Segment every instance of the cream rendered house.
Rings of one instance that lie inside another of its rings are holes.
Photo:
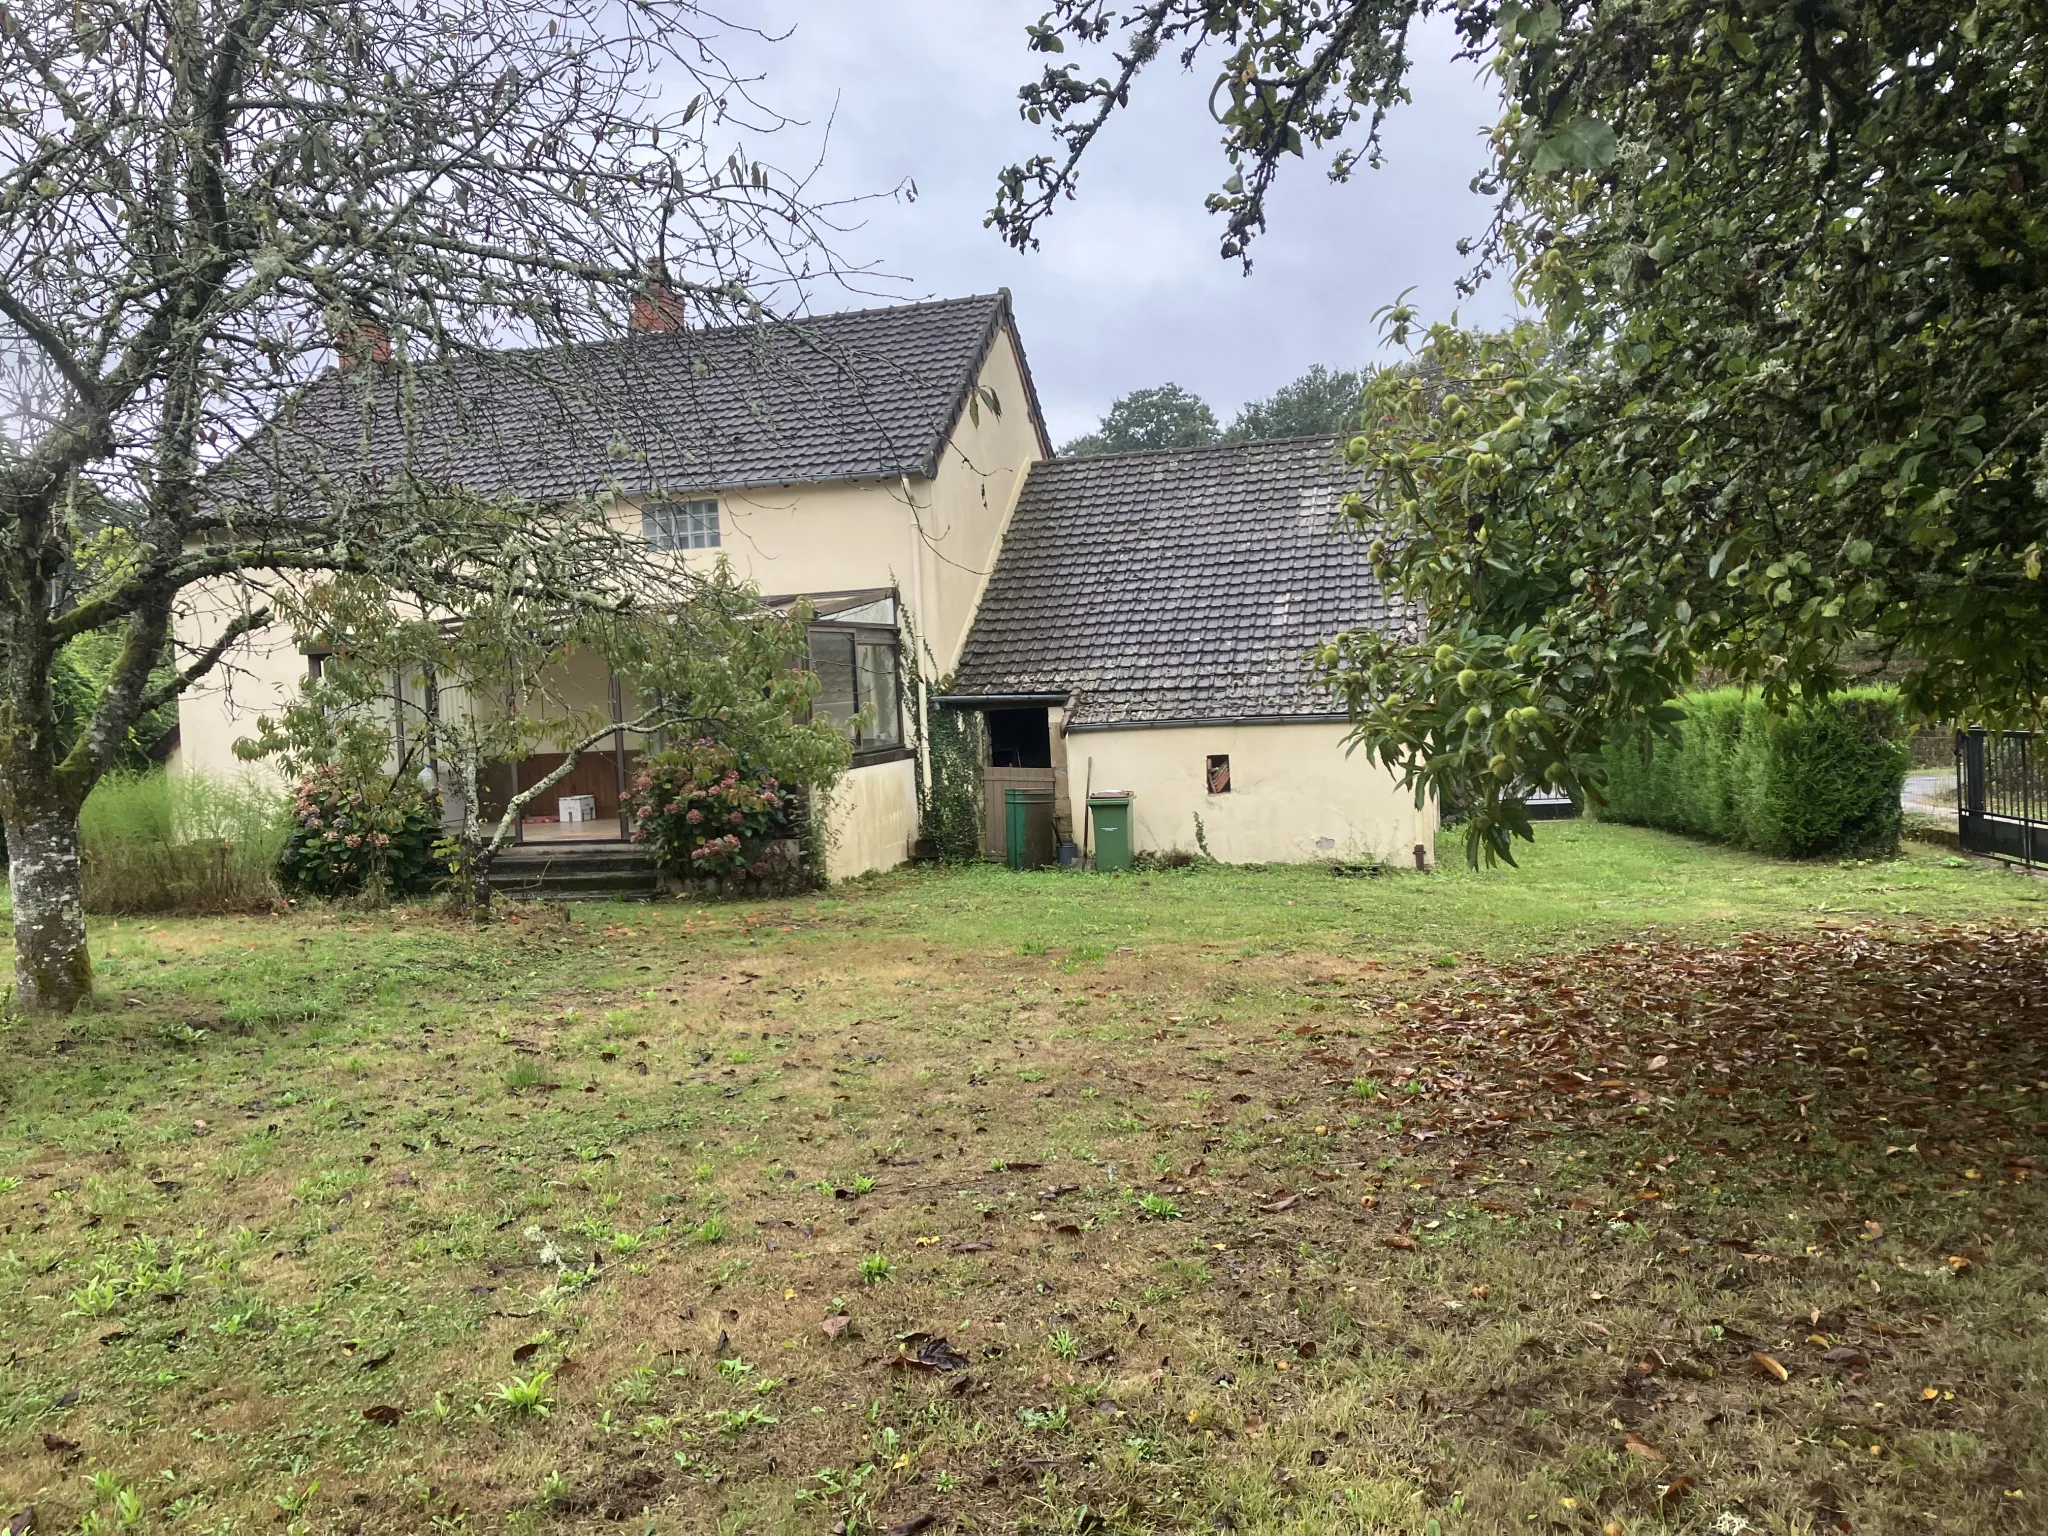
[[[772,602],[808,597],[820,709],[859,732],[853,767],[830,799],[827,876],[836,879],[903,863],[919,834],[913,689],[950,679],[927,703],[983,713],[986,855],[1006,853],[1005,790],[1051,791],[1046,856],[1056,840],[1089,841],[1088,792],[1128,791],[1137,851],[1202,850],[1225,862],[1430,859],[1437,817],[1383,771],[1346,751],[1343,712],[1310,682],[1307,652],[1340,629],[1402,622],[1336,511],[1351,481],[1328,438],[1085,459],[1053,459],[1006,293],[744,327],[682,329],[664,307],[624,340],[466,360],[448,369],[402,435],[374,372],[324,378],[300,403],[299,424],[353,473],[373,477],[400,460],[450,483],[545,504],[583,495],[609,496],[619,521],[689,562],[727,559]],[[234,744],[293,696],[322,660],[277,626],[249,637],[223,672],[183,696],[174,769],[241,772]],[[624,836],[620,805],[642,741],[621,729],[527,811],[523,841],[591,856]],[[566,703],[633,718],[619,681],[588,657],[566,664],[553,692]],[[181,615],[181,638],[198,643],[262,593],[221,588]],[[482,810],[556,766],[559,754],[499,765]],[[393,700],[393,738],[402,755],[411,696]]]
[[[760,326],[686,329],[666,309],[625,340],[462,363],[430,405],[436,417],[417,438],[444,445],[440,474],[486,494],[509,492],[537,502],[603,493],[655,543],[707,562],[723,556],[771,598],[810,597],[817,615],[810,642],[824,711],[862,725],[853,767],[831,798],[828,875],[835,879],[904,862],[917,834],[916,755],[900,690],[953,671],[1002,535],[1032,466],[1050,450],[1006,292],[987,296],[837,314]],[[174,771],[240,772],[234,743],[252,734],[256,717],[286,704],[321,661],[278,628],[251,636],[218,679],[183,696]],[[611,750],[588,752],[551,796],[593,802],[598,820],[580,825],[538,819],[523,832],[532,838],[620,837],[620,798],[641,742],[621,734]],[[300,416],[329,411],[354,434],[368,402],[343,373],[314,386]],[[213,631],[244,595],[219,591],[180,619],[188,641]],[[624,710],[617,683],[594,663],[566,686]],[[548,770],[559,756],[503,765],[511,784]],[[915,667],[904,654],[912,634],[924,655]],[[405,710],[394,704],[394,732],[403,737]]]
[[[1311,683],[1309,649],[1341,630],[1403,622],[1372,571],[1363,542],[1336,521],[1340,500],[1355,482],[1328,437],[1105,457],[1049,460],[1032,468],[943,706],[984,712],[989,746],[987,845],[998,853],[1006,832],[999,806],[1007,787],[1051,789],[1056,836],[1085,845],[1087,794],[1127,793],[1135,851],[1201,851],[1230,863],[1371,859],[1408,866],[1433,861],[1437,814],[1381,768],[1346,750],[1343,710]]]

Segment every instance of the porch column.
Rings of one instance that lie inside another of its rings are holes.
[[[620,838],[625,841],[629,836],[629,818],[626,804],[627,782],[623,725],[623,692],[622,683],[615,670],[608,667],[608,684],[609,704],[614,725],[614,754]]]
[[[519,777],[519,757],[515,755],[509,761],[510,787],[508,794],[510,799],[515,800],[520,792]],[[524,812],[515,815],[512,841],[516,844],[523,844]],[[506,693],[506,703],[508,719],[515,714],[517,706],[514,686],[508,683]]]

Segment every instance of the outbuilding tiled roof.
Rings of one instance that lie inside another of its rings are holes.
[[[1338,503],[1356,480],[1338,459],[1333,438],[1309,438],[1204,449],[1040,461],[1030,472],[962,654],[951,691],[956,694],[1074,694],[1073,725],[1326,715],[1340,706],[1310,684],[1307,650],[1339,630],[1397,623],[1400,615],[1371,571],[1364,541],[1336,521]]]
[[[433,480],[546,503],[614,487],[628,495],[933,474],[998,330],[1011,321],[1007,291],[987,295],[746,325],[655,332],[565,347],[482,354],[415,371],[416,424],[410,435],[402,427],[396,371],[361,367],[322,378],[295,404],[286,432],[298,454],[315,453],[336,484],[381,480],[406,464]],[[1036,399],[995,402],[1038,419]]]

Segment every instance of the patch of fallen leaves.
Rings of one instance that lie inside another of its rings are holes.
[[[1413,1003],[1393,1005],[1384,1044],[1358,1052],[1359,1075],[1400,1086],[1406,1136],[1419,1145],[1450,1136],[1492,1146],[1512,1130],[1563,1130],[1713,1108],[1716,1123],[1754,1129],[1759,1140],[1794,1154],[1823,1135],[1842,1150],[1866,1148],[1871,1155],[1948,1156],[1963,1164],[2002,1166],[2007,1176],[2030,1177],[2029,1159],[2006,1153],[2013,1140],[2043,1134],[2039,1100],[2010,1093],[2048,1080],[2048,931],[1822,929],[1803,935],[1756,933],[1719,948],[1670,941],[1617,943],[1588,953],[1548,956],[1459,980]],[[1320,1046],[1305,1052],[1305,1065],[1323,1065]]]

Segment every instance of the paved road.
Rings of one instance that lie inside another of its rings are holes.
[[[1906,813],[1955,819],[1956,811],[1955,805],[1935,802],[1933,796],[1944,791],[1953,794],[1955,776],[1952,770],[1913,771],[1906,776],[1902,792],[1902,808]]]

